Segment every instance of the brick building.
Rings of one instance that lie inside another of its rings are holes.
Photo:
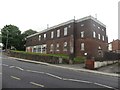
[[[120,40],[118,38],[117,40],[113,40],[113,41],[109,43],[109,51],[114,52],[120,53]]]
[[[26,40],[26,51],[29,52],[36,52],[45,53],[64,54],[78,56],[82,56],[86,54],[86,55],[97,56],[103,52],[103,51],[107,51],[107,48],[108,38],[106,34],[106,26],[95,18],[91,16],[89,16],[76,20],[72,19],[72,20],[65,22],[55,26],[49,28],[38,33],[28,36]]]

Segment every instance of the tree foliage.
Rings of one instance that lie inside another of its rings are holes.
[[[11,49],[11,47],[13,47],[18,50],[25,50],[25,48],[26,38],[25,40],[26,37],[35,33],[36,33],[38,32],[31,29],[24,31],[26,32],[21,33],[21,32],[17,26],[11,25],[7,25],[5,26],[1,29],[2,37],[3,49],[7,48],[6,47],[7,40],[8,40],[7,49]]]
[[[2,36],[2,42],[4,46],[3,48],[7,47],[6,46],[7,38],[8,40],[7,48],[11,49],[9,48],[14,47],[19,50],[19,49],[21,46],[20,45],[21,41],[21,37],[19,36],[21,36],[21,32],[17,26],[12,25],[8,25],[4,26],[1,30]]]
[[[21,33],[26,37],[33,34],[37,33],[38,32],[31,29],[28,29],[30,30],[26,30],[25,32]]]

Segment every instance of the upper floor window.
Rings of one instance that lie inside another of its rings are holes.
[[[83,24],[81,24],[81,27],[85,25]]]
[[[39,42],[41,39],[41,35],[39,35]]]
[[[64,42],[64,51],[67,51],[67,42]]]
[[[81,50],[84,51],[85,50],[84,43],[81,43]]]
[[[60,29],[58,29],[57,32],[57,37],[60,37]]]
[[[97,28],[100,29],[100,27]]]
[[[66,26],[64,29],[64,36],[66,36],[68,32],[68,28]]]
[[[104,31],[104,29],[101,30]]]
[[[52,30],[51,34],[51,38],[55,37],[54,36],[54,32]]]
[[[104,41],[104,36],[102,36],[102,40]]]
[[[81,38],[85,37],[84,36],[84,31],[82,31],[81,34]]]
[[[96,34],[94,30],[93,34],[93,38],[96,38]]]
[[[71,28],[71,25],[67,26],[70,28]]]
[[[100,34],[98,34],[98,39],[100,39]]]
[[[92,25],[95,27],[95,24]]]
[[[46,39],[46,34],[44,34],[44,39]]]

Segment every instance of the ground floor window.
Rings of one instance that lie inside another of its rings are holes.
[[[63,51],[67,51],[67,42],[64,42],[64,44]]]
[[[81,50],[84,51],[85,50],[85,46],[84,43],[81,43]]]

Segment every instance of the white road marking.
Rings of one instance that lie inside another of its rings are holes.
[[[11,66],[8,68],[12,68],[16,66]]]
[[[87,81],[74,79],[67,78],[63,78],[49,73],[42,72],[29,70],[25,70],[27,71],[37,73],[46,74],[53,77],[61,80],[72,81],[76,82],[89,83],[97,85],[108,88],[114,88],[106,85],[105,85],[97,83],[95,83]]]
[[[114,88],[106,85],[105,85],[97,83],[93,83],[96,85],[97,85],[108,88]]]
[[[90,83],[92,83],[92,82],[80,80],[72,79],[63,78],[63,80],[66,80],[78,82]]]
[[[46,74],[53,77],[59,79],[63,79],[61,77],[48,73],[44,73]]]
[[[5,66],[9,66],[10,65],[4,64],[1,65]]]
[[[32,84],[36,86],[43,87],[45,86],[34,82],[29,82]]]
[[[22,80],[20,78],[13,76],[10,77],[17,80]]]
[[[23,68],[19,67],[14,67],[22,71],[25,70]]]
[[[26,70],[26,71],[35,73],[39,73],[44,74],[44,72],[35,71],[31,70]]]

